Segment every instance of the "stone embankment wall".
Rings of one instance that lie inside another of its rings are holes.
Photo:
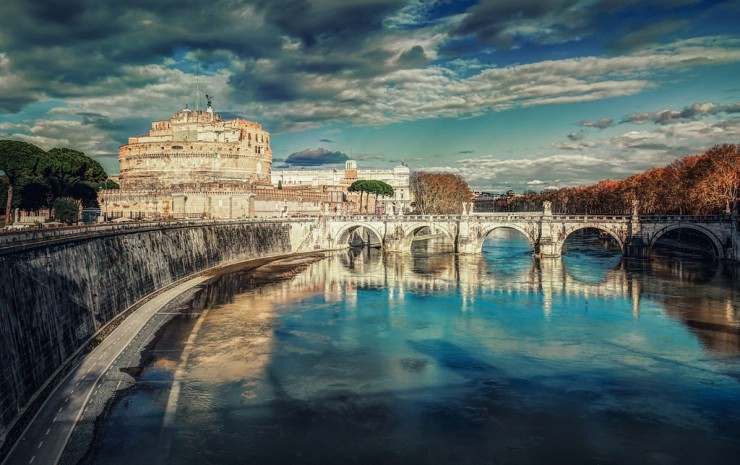
[[[284,223],[264,223],[246,224],[228,223],[198,226],[176,227],[145,231],[112,231],[109,235],[25,249],[0,256],[0,354],[2,362],[0,369],[0,447],[9,431],[35,394],[69,357],[107,323],[144,296],[181,278],[222,263],[231,262],[291,251],[291,225]]]

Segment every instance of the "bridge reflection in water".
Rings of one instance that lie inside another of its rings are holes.
[[[527,243],[500,251],[492,247],[484,250],[484,255],[456,255],[444,253],[417,255],[384,254],[376,249],[357,249],[340,253],[338,259],[320,261],[283,286],[283,293],[295,296],[299,290],[323,292],[326,300],[356,302],[358,289],[388,288],[388,300],[403,300],[406,292],[456,291],[461,297],[461,311],[467,311],[471,303],[483,296],[501,294],[542,294],[542,313],[550,318],[554,299],[587,302],[591,300],[626,300],[631,303],[633,319],[640,318],[641,299],[654,300],[670,316],[686,324],[701,340],[704,345],[713,351],[735,354],[740,352],[740,310],[736,304],[738,290],[727,285],[728,273],[737,274],[737,267],[714,262],[697,262],[659,257],[649,261],[626,260],[614,253],[572,252],[560,258],[532,258]],[[667,286],[672,291],[666,295]]]

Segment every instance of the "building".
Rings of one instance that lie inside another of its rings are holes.
[[[375,180],[382,181],[390,185],[394,191],[393,197],[377,198],[378,204],[374,205],[375,198],[372,198],[368,212],[389,213],[404,213],[411,210],[410,171],[407,166],[402,165],[389,169],[379,169],[375,170],[363,169],[358,169],[356,161],[349,160],[345,162],[345,169],[331,169],[315,170],[293,169],[289,170],[277,169],[272,171],[271,182],[274,187],[286,190],[294,190],[311,188],[315,189],[322,188],[328,191],[346,193],[349,186],[357,180]],[[358,205],[359,199],[357,194],[349,194],[349,198]]]
[[[177,186],[217,184],[221,186],[241,186],[252,183],[269,183],[272,154],[270,146],[270,136],[259,124],[240,119],[224,120],[209,106],[206,111],[192,111],[186,108],[168,120],[153,122],[148,135],[130,137],[127,144],[119,147],[120,175],[120,188],[130,190],[153,189],[167,189]]]
[[[159,219],[209,218],[222,219],[299,215],[341,214],[359,211],[359,195],[347,193],[347,188],[358,179],[382,180],[394,187],[394,198],[380,199],[378,203],[363,201],[365,211],[373,213],[408,211],[409,205],[409,168],[401,166],[388,170],[357,170],[355,161],[348,161],[343,172],[332,170],[295,170],[272,172],[272,153],[269,133],[263,130],[260,124],[241,119],[225,120],[214,112],[210,102],[206,111],[184,109],[167,120],[154,121],[148,134],[131,137],[119,149],[120,175],[117,180],[120,189],[101,190],[98,197],[102,219]]]
[[[184,109],[166,120],[152,122],[150,131],[145,135],[130,137],[127,143],[119,148],[120,175],[117,181],[121,188],[101,191],[99,201],[103,219],[128,218],[132,219],[173,218],[242,218],[254,216],[277,216],[286,210],[286,205],[260,204],[256,191],[259,187],[272,189],[269,183],[272,160],[269,134],[257,123],[241,119],[225,120],[214,112],[210,102],[206,111]],[[320,198],[315,196],[310,199],[312,204],[319,203]],[[290,198],[290,202],[302,202],[303,198]]]

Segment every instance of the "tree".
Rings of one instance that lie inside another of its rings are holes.
[[[67,148],[54,148],[48,151],[48,155],[40,165],[39,170],[44,172],[44,174],[49,175],[61,173],[80,178],[79,180],[97,183],[102,183],[106,181],[108,177],[105,171],[98,162],[79,151]]]
[[[411,175],[410,185],[415,201],[415,207],[417,212],[421,214],[458,214],[462,212],[462,204],[471,201],[472,193],[466,181],[460,176],[450,173],[436,173],[416,172]]]
[[[375,204],[377,207],[377,199],[379,195],[383,197],[392,197],[394,193],[393,187],[383,181],[377,180],[369,181],[370,185],[370,193],[373,193],[375,196]]]
[[[35,211],[48,206],[49,198],[48,199],[49,190],[49,186],[44,178],[37,175],[26,177],[20,178],[15,186],[20,198],[18,205],[22,210],[31,210]]]
[[[53,205],[54,216],[56,220],[63,222],[66,224],[72,224],[77,222],[79,211],[77,202],[71,198],[61,197],[54,200]]]
[[[8,181],[6,203],[6,224],[12,224],[13,194],[14,187],[21,178],[33,175],[37,168],[38,163],[46,153],[40,148],[28,143],[18,141],[6,140],[0,141],[0,168],[5,174]]]
[[[594,185],[560,189],[553,193],[544,193],[525,196],[528,201],[540,204],[544,200],[558,199],[555,205],[559,207],[561,212],[570,211],[575,213],[582,212],[610,214],[625,214],[630,211],[631,200],[639,200],[639,211],[646,214],[712,214],[731,211],[740,191],[740,145],[727,144],[713,147],[703,154],[687,156],[677,160],[664,167],[655,167],[621,181],[604,180]],[[518,201],[516,205],[521,206],[522,201]]]
[[[99,187],[107,182],[107,175],[101,165],[96,161],[87,156],[82,152],[66,148],[54,148],[49,151],[39,164],[38,170],[48,181],[54,197],[70,197],[75,199],[82,205],[96,204],[96,192]]]
[[[738,145],[723,145],[714,147],[706,153],[709,163],[710,175],[701,180],[697,185],[697,192],[705,202],[715,205],[722,205],[727,213],[733,210],[740,186],[740,151]]]
[[[363,203],[362,201],[364,192],[367,192],[366,183],[367,181],[363,180],[359,180],[352,183],[348,188],[348,192],[360,192],[359,208],[361,212]]]
[[[347,190],[350,192],[360,192],[360,209],[362,209],[362,203],[363,193],[368,193],[368,200],[370,194],[374,194],[377,204],[377,196],[393,196],[394,192],[393,187],[383,181],[375,180],[359,180],[352,183]]]

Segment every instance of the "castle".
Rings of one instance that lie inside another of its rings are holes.
[[[130,137],[127,144],[120,147],[119,152],[121,189],[158,189],[196,184],[205,185],[213,184],[239,186],[250,183],[269,182],[272,154],[270,146],[270,136],[259,124],[239,119],[225,121],[209,106],[206,111],[192,111],[187,108],[177,113],[169,120],[153,122],[148,135]]]
[[[103,219],[176,219],[199,218],[228,219],[296,215],[340,214],[360,211],[359,194],[347,192],[347,188],[357,179],[383,180],[395,189],[394,198],[378,199],[378,204],[363,202],[362,211],[373,213],[398,213],[408,210],[410,202],[408,167],[402,166],[389,170],[357,170],[356,162],[349,160],[342,174],[332,170],[286,170],[273,172],[270,134],[257,123],[241,119],[225,120],[214,112],[210,100],[206,111],[184,109],[167,120],[154,121],[148,134],[131,137],[119,149],[120,175],[118,181],[121,188],[100,191],[98,198]]]

